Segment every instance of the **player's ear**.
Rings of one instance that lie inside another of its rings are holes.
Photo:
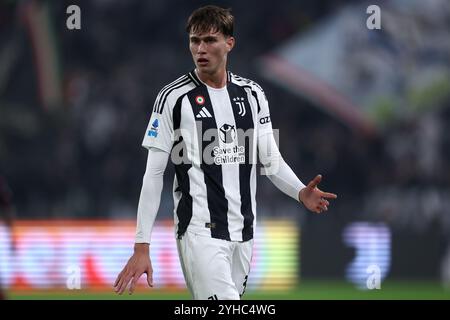
[[[231,36],[227,37],[226,36],[226,41],[228,52],[229,52],[234,48],[235,42],[235,38]]]

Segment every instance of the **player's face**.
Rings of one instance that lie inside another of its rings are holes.
[[[194,62],[198,71],[202,73],[213,74],[222,69],[226,69],[227,54],[232,50],[235,41],[233,37],[226,37],[220,32],[213,32],[211,31],[207,33],[190,33],[189,37],[190,49]]]

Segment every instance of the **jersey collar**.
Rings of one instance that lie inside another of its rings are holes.
[[[195,71],[195,69],[194,69],[190,71],[188,75],[194,83],[195,83],[197,87],[205,84],[203,84],[203,83],[198,77]],[[231,77],[232,73],[229,71],[227,71],[227,85],[229,82],[230,84],[232,80]]]

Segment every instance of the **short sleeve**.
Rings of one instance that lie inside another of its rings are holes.
[[[158,148],[166,152],[170,153],[173,145],[174,139],[173,140],[174,134],[172,113],[173,111],[168,98],[162,106],[158,106],[158,99],[156,100],[154,110],[149,121],[142,143],[142,145],[148,149],[152,147]]]

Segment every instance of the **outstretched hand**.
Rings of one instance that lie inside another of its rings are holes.
[[[153,287],[153,276],[152,278],[153,271],[151,262],[148,251],[149,253],[148,245],[141,244],[137,244],[135,247],[135,253],[134,253],[118,276],[114,284],[115,292],[121,295],[126,289],[131,280],[131,284],[129,290],[129,294],[133,293],[139,279],[143,273],[147,273],[147,282],[150,287]]]
[[[329,201],[325,199],[336,199],[337,195],[335,194],[321,191],[317,186],[321,182],[322,176],[318,174],[314,179],[309,182],[307,186],[300,190],[299,195],[299,200],[304,204],[306,208],[313,212],[317,213],[321,213],[328,210]]]

